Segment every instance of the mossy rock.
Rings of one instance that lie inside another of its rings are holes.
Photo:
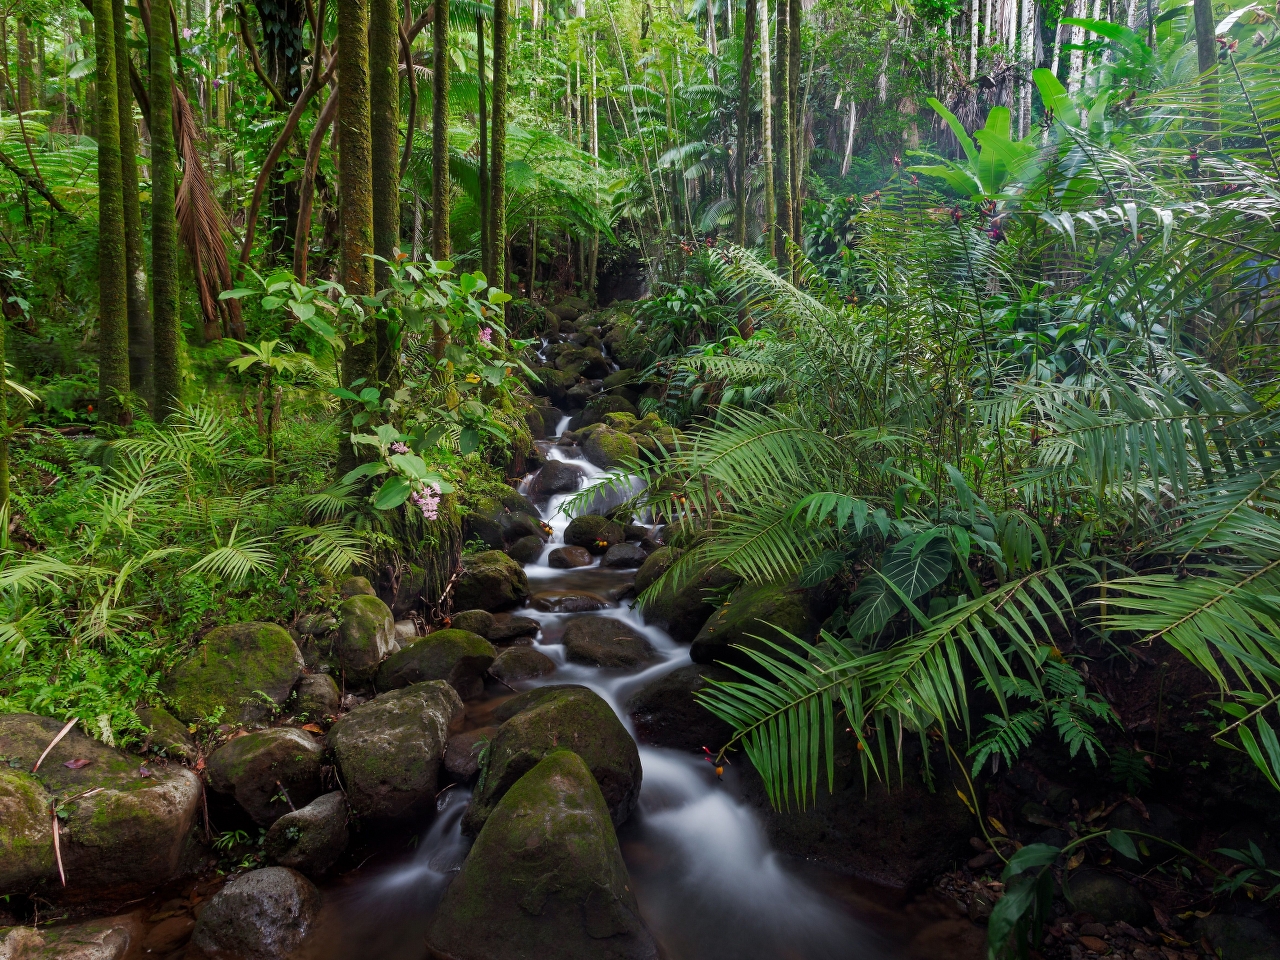
[[[462,574],[456,584],[453,595],[453,606],[463,609],[482,609],[493,612],[511,609],[522,604],[529,595],[528,579],[520,565],[510,557],[498,550],[491,550],[464,558]]]
[[[218,960],[278,960],[293,954],[317,925],[322,898],[318,889],[300,873],[283,867],[267,867],[239,875],[226,884],[203,906],[193,932],[192,942],[202,956]]]
[[[210,632],[193,654],[171,671],[160,687],[177,717],[188,722],[197,722],[217,716],[226,721],[253,723],[270,717],[287,698],[303,669],[302,655],[290,634],[277,624],[249,622],[219,627]],[[360,597],[378,602],[376,597]]]
[[[648,557],[637,573],[635,586],[640,593],[650,592],[641,598],[641,607],[646,623],[656,625],[666,630],[675,641],[690,644],[717,608],[720,593],[737,584],[739,578],[721,567],[713,567],[674,590],[669,587],[650,590],[654,582],[678,559],[679,553],[670,547],[661,547]]]
[[[625,622],[610,617],[580,616],[572,618],[567,622],[562,642],[565,648],[565,656],[569,662],[607,668],[632,668],[652,663],[660,658],[648,639]]]
[[[143,742],[143,750],[160,754],[164,756],[181,760],[194,759],[196,752],[195,744],[187,728],[162,707],[158,706],[138,707],[136,713],[143,725],[148,728],[148,733]]]
[[[722,662],[753,669],[758,665],[737,646],[776,656],[777,652],[764,641],[786,645],[791,642],[785,634],[790,634],[802,640],[811,641],[816,637],[820,624],[810,609],[805,593],[791,584],[771,584],[762,586],[746,585],[739,588],[724,605],[706,621],[694,639],[690,651],[690,657],[694,663],[707,664]]]
[[[630,436],[607,427],[592,433],[583,444],[583,453],[587,460],[602,469],[612,469],[636,458],[639,452],[638,443]]]
[[[339,596],[344,600],[354,596],[376,596],[376,591],[369,579],[363,576],[351,576],[344,580],[338,587]]]
[[[307,732],[288,727],[278,727],[237,737],[216,750],[209,756],[207,768],[211,788],[217,792],[231,795],[257,824],[268,826],[292,808],[306,805],[320,793],[323,749]]]
[[[125,915],[96,919],[81,923],[53,926],[0,928],[0,959],[5,960],[130,960],[140,954],[146,931],[142,913],[134,912]]]
[[[625,398],[616,394],[602,394],[589,401],[581,412],[570,420],[569,430],[578,430],[585,426],[601,422],[606,422],[611,414],[624,414],[634,421],[639,415],[638,410]]]
[[[386,690],[432,680],[446,680],[463,699],[472,699],[483,693],[483,676],[498,655],[492,645],[480,635],[461,629],[446,629],[415,639],[385,661],[378,672],[378,688]]]
[[[602,389],[609,391],[624,387],[632,386],[638,383],[640,378],[635,369],[627,368],[614,371],[602,381]]]
[[[351,710],[330,729],[327,742],[334,754],[351,807],[357,815],[380,820],[411,821],[433,809],[440,769],[449,735],[462,721],[464,710],[460,697],[448,683],[439,679],[385,693]]]
[[[545,365],[534,369],[538,380],[530,383],[530,390],[537,395],[545,397],[558,407],[564,403],[569,389],[573,387],[577,380],[576,374],[560,370],[551,365]],[[549,433],[555,429],[553,424],[548,429]]]
[[[594,554],[600,555],[606,552],[609,547],[624,541],[625,534],[622,526],[609,518],[593,514],[586,514],[572,519],[565,529],[564,538],[565,545],[581,547]]]
[[[196,774],[177,764],[145,766],[138,757],[123,754],[73,728],[47,755],[35,775],[28,772],[64,725],[62,721],[30,714],[0,714],[0,756],[9,761],[0,765],[0,896],[37,892],[47,885],[52,896],[57,874],[47,811],[51,796],[78,798],[62,802],[61,853],[70,891],[92,890],[99,897],[131,895],[169,880],[181,872],[192,826],[200,807],[202,787]]]
[[[394,617],[389,607],[380,598],[361,595],[344,600],[339,606],[338,613],[340,619],[335,646],[337,661],[342,670],[345,684],[359,687],[367,685],[373,680],[382,661],[396,649]]]
[[[625,433],[632,433],[638,422],[633,414],[629,412],[612,412],[604,415],[604,422],[607,427],[614,430]]]
[[[302,677],[295,688],[294,697],[290,705],[293,713],[314,720],[336,715],[341,705],[341,694],[334,680],[328,674],[316,673]]]
[[[342,791],[334,791],[317,798],[298,810],[286,813],[274,822],[266,834],[264,849],[272,863],[314,876],[325,874],[346,849],[349,840],[347,802]]]
[[[1106,924],[1122,921],[1139,927],[1151,921],[1152,909],[1145,897],[1134,887],[1121,877],[1088,867],[1071,872],[1064,893],[1076,911],[1088,913],[1097,921]]]
[[[641,784],[641,767],[636,744],[607,703],[593,691],[581,686],[552,687],[528,707],[505,721],[491,742],[481,788],[474,797],[462,819],[463,832],[475,835],[508,789],[544,757],[557,748],[569,748],[582,757],[599,784],[616,826],[627,820],[637,800]]]
[[[490,667],[491,674],[502,682],[509,684],[549,675],[556,670],[556,663],[544,654],[528,646],[511,646],[501,652]]]
[[[495,498],[481,495],[470,499],[467,505],[467,512],[463,520],[464,539],[468,542],[481,542],[491,549],[502,549],[504,542],[502,519],[506,511],[500,501]]]
[[[473,609],[453,614],[450,624],[452,628],[472,633],[488,639],[494,628],[495,622],[494,615],[488,611],[480,609]]]
[[[705,746],[714,752],[729,741],[734,732],[732,726],[713,714],[695,699],[696,694],[708,689],[713,681],[730,682],[742,679],[737,673],[725,666],[692,664],[676,669],[652,681],[631,696],[626,703],[638,740],[647,744],[699,753]]]
[[[521,565],[535,562],[540,556],[545,545],[544,541],[538,536],[530,535],[519,539],[506,548],[506,554]]]
[[[490,816],[436,912],[426,938],[432,956],[478,960],[523,960],[535,957],[562,960],[658,960],[657,946],[643,925],[603,795],[582,759],[566,749],[550,753],[514,783]]]

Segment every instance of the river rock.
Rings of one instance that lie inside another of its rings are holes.
[[[602,469],[613,469],[638,458],[639,449],[635,439],[624,433],[606,427],[593,432],[583,444],[583,455],[592,463]]]
[[[83,923],[41,928],[26,927],[0,928],[0,960],[123,960],[136,956],[144,946],[145,929],[139,912],[120,916],[93,920]]]
[[[695,694],[707,688],[712,681],[732,681],[741,679],[735,672],[724,666],[692,664],[670,672],[649,683],[630,697],[626,704],[638,738],[642,743],[699,753],[705,747],[715,752],[733,736],[733,728],[696,701]]]
[[[316,798],[298,810],[286,813],[274,822],[266,834],[264,848],[272,863],[313,875],[321,875],[328,871],[345,850],[349,841],[347,801],[342,791],[335,791]]]
[[[1197,921],[1194,926],[1194,934],[1207,939],[1221,960],[1280,960],[1280,940],[1268,927],[1258,920],[1242,916],[1226,914],[1214,914]]]
[[[643,548],[636,543],[621,543],[610,546],[605,553],[601,562],[602,566],[607,568],[624,569],[637,568],[643,565],[646,558],[646,554]]]
[[[211,788],[220,793],[231,795],[256,823],[266,826],[290,810],[290,801],[294,807],[306,805],[319,794],[323,749],[308,733],[291,727],[279,727],[251,733],[234,739],[217,749],[209,756],[207,769]],[[287,790],[287,800],[280,794]]]
[[[452,628],[470,632],[489,639],[495,623],[495,616],[488,611],[480,609],[462,611],[452,616],[449,624]]]
[[[507,610],[518,606],[530,595],[527,577],[518,563],[499,550],[491,550],[464,558],[462,574],[455,586],[453,597],[454,605],[464,610],[478,608],[492,612]]]
[[[624,622],[606,617],[582,616],[568,620],[563,637],[567,660],[576,663],[613,668],[631,668],[656,661],[660,658],[646,637]]]
[[[474,836],[507,790],[553,749],[569,748],[582,757],[599,784],[616,826],[628,819],[640,792],[641,769],[637,746],[607,703],[586,687],[570,685],[544,688],[540,698],[528,701],[531,705],[505,721],[491,742],[483,785],[469,805],[462,821],[463,831]]]
[[[534,609],[542,612],[561,613],[582,613],[605,609],[613,605],[608,600],[594,593],[571,591],[543,591],[533,595],[530,602]]]
[[[580,489],[586,473],[580,466],[562,461],[550,460],[537,472],[529,486],[530,497],[535,500],[545,500],[556,494],[569,493]]]
[[[525,643],[532,642],[532,638],[536,636],[540,629],[540,623],[532,618],[506,613],[495,615],[493,627],[488,637],[494,644],[504,644],[520,642]]]
[[[565,545],[580,547],[598,555],[606,552],[609,547],[624,541],[624,532],[621,525],[605,517],[593,514],[587,514],[573,518],[565,529],[564,538]]]
[[[556,663],[544,654],[527,646],[511,646],[502,651],[497,657],[490,668],[490,673],[500,681],[509,684],[548,675],[555,671]]]
[[[1152,919],[1151,906],[1142,894],[1121,877],[1091,868],[1085,867],[1071,873],[1064,892],[1075,911],[1091,914],[1096,922],[1107,924],[1123,921],[1139,928]]]
[[[411,819],[430,809],[436,794],[440,765],[450,732],[463,718],[463,703],[454,689],[444,680],[436,680],[385,693],[351,710],[330,729],[327,741],[335,756],[351,808],[360,816],[386,820]]]
[[[357,595],[343,601],[338,608],[340,621],[335,648],[338,663],[343,672],[344,681],[349,685],[364,686],[375,678],[380,662],[395,651],[395,624],[392,612],[383,601],[375,596]]]
[[[534,537],[544,542],[550,535],[539,517],[523,512],[504,513],[501,523],[503,533],[504,543],[509,545],[528,537]]]
[[[519,539],[506,548],[505,552],[512,559],[521,564],[527,564],[535,562],[541,555],[545,542],[540,536],[530,535]]]
[[[299,680],[294,692],[293,710],[296,716],[316,720],[336,715],[340,709],[341,695],[336,683],[327,673],[312,673],[304,676]]]
[[[483,693],[483,676],[497,656],[493,646],[480,635],[463,630],[451,628],[418,638],[385,661],[378,673],[378,688],[391,689],[432,680],[445,680],[465,699],[473,699]]]
[[[303,669],[302,657],[292,637],[283,628],[271,623],[249,622],[215,628],[207,634],[200,646],[165,678],[160,689],[173,707],[176,717],[188,722],[199,722],[218,716],[224,721],[252,723],[268,718],[286,701]]]
[[[60,804],[68,814],[61,825],[60,848],[69,888],[104,895],[124,894],[161,884],[182,872],[188,840],[201,802],[202,787],[198,776],[178,764],[147,766],[144,761],[115,750],[73,728],[45,758],[35,776],[29,772],[65,723],[31,714],[0,714],[0,754],[17,765],[0,764],[0,897],[44,891],[50,897],[58,884],[49,811],[52,797],[80,797]]]
[[[246,873],[230,881],[211,899],[200,913],[193,934],[192,942],[208,956],[230,960],[280,960],[296,950],[317,923],[322,896],[313,883],[297,871],[282,867],[269,867]]]
[[[604,798],[584,760],[569,750],[555,750],[525,773],[506,793],[484,825],[461,870],[448,889],[426,934],[431,956],[453,960],[519,960],[554,957],[558,960],[657,960],[658,950],[642,923]]]
[[[459,783],[469,783],[478,775],[481,752],[498,730],[498,726],[487,726],[456,734],[449,738],[445,752],[444,765],[445,771]]]
[[[789,585],[772,584],[763,586],[747,585],[739,588],[721,608],[707,620],[694,639],[690,651],[690,658],[696,663],[728,662],[748,668],[756,666],[749,656],[733,647],[741,646],[778,656],[760,637],[785,645],[789,643],[783,631],[809,642],[816,637],[820,624],[810,611],[804,592]]]
[[[492,497],[480,495],[467,504],[467,509],[463,519],[463,528],[464,540],[468,542],[477,541],[484,543],[489,549],[500,550],[504,545],[503,531],[501,522],[506,510],[500,501]]]
[[[690,644],[716,609],[716,605],[709,600],[739,581],[735,575],[719,567],[713,567],[675,589],[660,589],[641,597],[641,608],[646,622],[664,628],[675,641]],[[649,556],[636,575],[635,586],[638,593],[644,594],[679,557],[679,553],[669,547],[662,547]]]
[[[548,565],[553,568],[560,569],[569,569],[593,565],[594,560],[590,552],[581,546],[562,546],[552,550],[548,557]]]
[[[138,707],[136,713],[143,725],[148,728],[148,733],[143,742],[143,751],[156,753],[164,757],[185,760],[194,758],[196,753],[195,745],[186,726],[181,723],[161,706]]]
[[[634,405],[621,395],[615,394],[603,394],[590,400],[581,412],[573,417],[568,426],[568,430],[579,430],[588,425],[604,422],[607,414],[614,413],[627,413],[634,421],[640,414]]]
[[[338,587],[339,596],[344,600],[356,596],[377,596],[376,590],[369,579],[363,576],[351,576],[342,581]]]

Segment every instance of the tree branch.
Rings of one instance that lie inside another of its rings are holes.
[[[58,213],[72,215],[51,192],[41,179],[25,172],[4,152],[0,150],[0,164],[14,174],[25,186],[34,191],[47,201]]]
[[[402,180],[407,171],[412,155],[418,104],[417,82],[412,57],[412,45],[405,28],[402,23],[399,31],[401,51],[409,88],[409,103],[406,136],[399,169],[399,175]]]
[[[299,192],[300,199],[297,223],[295,232],[294,273],[299,283],[306,283],[315,180],[319,163],[320,154],[325,136],[337,113],[338,100],[336,90],[330,95],[321,111],[311,134]]]

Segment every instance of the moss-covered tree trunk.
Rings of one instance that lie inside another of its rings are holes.
[[[489,220],[488,237],[491,250],[489,260],[491,267],[490,283],[505,290],[507,285],[506,244],[505,159],[506,109],[509,22],[508,15],[508,0],[495,0],[493,12],[492,89],[492,108],[490,112],[491,136],[489,187],[490,195],[488,214]]]
[[[5,367],[5,317],[0,312],[0,510],[7,505],[9,497],[9,460],[10,426],[8,417],[6,372]]]
[[[789,169],[791,220],[790,234],[797,245],[803,246],[801,196],[801,179],[802,171],[801,154],[805,132],[800,100],[801,49],[803,14],[802,0],[789,0],[789,33],[790,47],[788,61],[788,83],[790,144]]]
[[[487,108],[484,33],[484,18],[478,13],[475,20],[476,31],[478,101],[479,182],[480,208],[480,242],[482,271],[488,279],[492,277],[491,248],[488,237],[489,225],[488,221],[489,191]]]
[[[448,36],[449,0],[434,0],[433,42],[432,133],[432,259],[447,260],[451,257],[449,176],[448,161],[448,125],[449,71]],[[434,330],[434,353],[437,359],[443,356],[448,340],[448,330],[437,324]]]
[[[349,295],[358,296],[374,293],[373,267],[369,256],[373,251],[373,198],[369,60],[368,49],[369,0],[343,0],[338,5],[338,170],[340,205],[340,267],[342,283]],[[353,331],[344,348],[341,368],[343,385],[349,388],[358,381],[370,381],[377,376],[374,332],[367,323],[365,329]],[[355,409],[349,404],[344,410],[344,434],[339,443],[339,469],[352,468],[359,460],[348,438]]]
[[[1216,28],[1212,0],[1194,0],[1193,8],[1198,68],[1201,78],[1204,124],[1206,132],[1213,134],[1218,130],[1217,107],[1217,67]]]
[[[95,118],[98,148],[99,225],[98,253],[99,275],[99,422],[104,425],[123,425],[128,420],[128,409],[121,400],[130,390],[128,327],[128,278],[120,142],[119,105],[113,7],[112,0],[93,0],[96,61],[96,95]]]
[[[169,20],[170,0],[151,0],[152,12],[149,39],[149,74],[152,194],[151,198],[152,284],[153,303],[155,418],[161,420],[177,410],[181,400],[180,348],[181,342],[181,321],[179,305],[178,236],[175,201],[176,195],[177,160],[173,119],[171,46]]]
[[[778,225],[774,252],[780,267],[787,268],[789,261],[786,242],[792,229],[791,188],[791,136],[789,75],[790,47],[790,8],[788,0],[778,0],[776,12],[775,55],[774,77],[776,84],[774,99],[775,144],[774,157],[775,193]]]
[[[33,45],[30,38],[30,16],[23,14],[18,21],[17,44],[18,48],[17,109],[24,114],[33,108],[34,75],[33,70]]]
[[[130,84],[127,37],[128,31],[124,0],[113,0],[112,7],[116,56],[116,82],[120,129],[120,147],[126,266],[128,281],[128,346],[131,389],[145,402],[149,410],[154,410],[153,334],[145,260],[137,158],[138,148],[136,131],[133,121],[133,98]]]
[[[736,141],[736,182],[737,188],[735,230],[735,240],[738,245],[745,245],[747,234],[747,208],[748,186],[747,182],[751,79],[754,53],[757,9],[755,0],[747,0],[741,61],[740,65]]]
[[[394,259],[400,240],[400,210],[399,183],[400,155],[399,22],[396,0],[370,0],[368,47],[370,82],[372,153],[373,203],[373,244],[376,255],[390,261]],[[391,381],[394,365],[394,353],[385,320],[378,319],[375,332],[377,377],[383,383]],[[384,287],[390,278],[387,264],[376,263],[375,280],[378,288]]]
[[[764,225],[767,251],[776,245],[777,221],[777,211],[774,187],[773,130],[771,78],[772,68],[770,50],[770,29],[768,9],[768,0],[758,0],[759,4],[762,125],[761,139],[764,167],[765,201]]]

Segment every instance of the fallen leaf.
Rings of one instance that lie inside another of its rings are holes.
[[[1099,954],[1105,954],[1110,952],[1110,945],[1100,938],[1091,936],[1081,936],[1079,939],[1080,944],[1087,949]]]
[[[323,729],[318,724],[312,723],[309,723],[302,725],[301,729],[316,734],[323,734]]]
[[[93,760],[82,758],[79,758],[64,762],[64,766],[75,771],[82,768],[91,764]]]
[[[140,776],[144,777],[144,778],[153,776],[152,772],[147,768],[145,766],[141,766],[139,769]]]
[[[1085,858],[1085,851],[1080,848],[1068,861],[1067,866],[1068,870],[1073,870],[1079,867],[1083,862]]]
[[[1007,831],[1000,821],[992,816],[988,816],[988,820],[994,829],[1003,836],[1008,836]]]

